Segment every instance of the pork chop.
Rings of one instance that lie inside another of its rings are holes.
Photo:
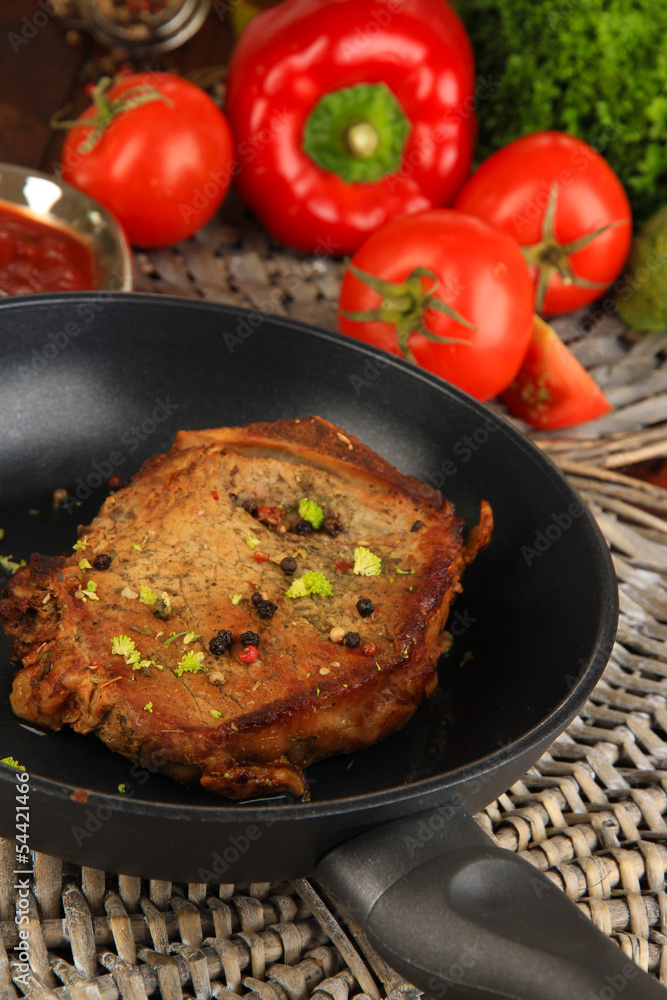
[[[313,760],[366,746],[405,726],[422,698],[433,691],[450,601],[461,589],[460,574],[490,538],[493,515],[483,500],[480,521],[463,542],[461,522],[439,492],[402,474],[358,440],[318,417],[235,428],[179,432],[171,451],[148,460],[126,488],[109,497],[90,526],[80,528],[74,553],[64,557],[37,555],[11,579],[0,601],[0,615],[20,663],[10,698],[14,712],[22,718],[57,730],[68,724],[81,733],[95,732],[108,746],[140,764],[233,798],[286,791],[307,798],[308,786],[302,770]]]

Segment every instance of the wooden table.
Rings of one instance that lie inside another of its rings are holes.
[[[0,7],[0,161],[32,167],[50,173],[56,169],[64,134],[50,130],[49,121],[53,114],[70,104],[73,115],[78,114],[90,103],[85,93],[85,85],[92,77],[101,75],[100,61],[109,57],[109,50],[85,34],[73,33],[53,14],[50,0],[2,0]],[[193,38],[178,49],[135,62],[138,69],[176,70],[187,75],[212,67],[219,67],[227,62],[232,43],[232,35],[228,21],[216,13],[214,4],[206,23]]]

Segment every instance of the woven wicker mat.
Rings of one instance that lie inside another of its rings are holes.
[[[616,406],[608,417],[565,434],[533,434],[534,440],[558,462],[589,503],[613,551],[621,596],[620,628],[610,663],[583,712],[523,778],[475,819],[504,848],[518,852],[550,878],[639,965],[667,983],[667,599],[667,491],[617,472],[632,462],[667,455],[667,333],[642,338],[625,328],[608,309],[568,316],[555,325]],[[11,1000],[25,992],[32,1000],[143,1000],[147,996],[233,999],[240,994],[252,1000],[341,1000],[415,997],[416,992],[376,956],[356,927],[343,929],[311,883],[235,885],[174,885],[73,867],[40,854],[35,855],[30,906],[30,975],[15,987],[14,844],[0,840],[0,998]],[[222,214],[189,241],[171,250],[136,254],[137,290],[180,295],[245,306],[336,330],[336,303],[344,262],[323,252],[306,257],[274,244],[233,199],[228,199]]]

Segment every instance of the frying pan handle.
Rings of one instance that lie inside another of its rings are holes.
[[[520,857],[493,844],[469,815],[456,806],[448,806],[373,829],[334,849],[318,864],[317,877],[342,907],[363,927],[370,941],[387,962],[414,985],[441,1000],[587,1000],[667,1000],[667,990],[638,967],[611,941],[548,879]]]

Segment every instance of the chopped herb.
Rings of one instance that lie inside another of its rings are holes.
[[[331,596],[333,592],[332,584],[328,580],[322,572],[309,570],[304,573],[293,581],[290,587],[285,593],[288,598],[295,599],[309,595],[316,596]]]
[[[139,552],[143,551],[143,547],[137,543],[134,543],[132,547],[134,551],[139,551]]]
[[[3,539],[5,534],[4,529],[0,528],[0,540],[2,540]]]
[[[10,756],[0,759],[0,763],[18,770],[25,772],[25,768],[14,758]]]
[[[146,711],[152,713],[153,711],[153,705],[151,700],[144,705],[144,711]]]
[[[127,790],[127,788],[126,783],[122,783],[118,785],[118,791],[123,794],[125,794]]]
[[[235,606],[239,604],[239,603],[242,599],[242,594],[230,594],[229,596],[231,603]]]
[[[134,669],[138,669],[140,664],[141,656],[135,645],[134,641],[128,636],[122,634],[112,638],[112,644],[111,651],[112,655],[118,655],[123,657],[126,664],[131,664]]]
[[[195,673],[201,670],[205,654],[202,652],[187,652],[179,662],[175,671],[176,676],[180,677],[184,672],[191,672]]]
[[[73,544],[73,551],[84,551],[87,546],[87,536],[83,537]]]
[[[324,521],[324,514],[322,508],[316,503],[308,498],[304,498],[299,502],[298,511],[300,517],[310,523],[315,530],[319,530],[322,526]]]
[[[210,714],[216,719],[220,719],[222,715],[221,711],[214,709],[210,709]]]
[[[90,580],[87,584],[85,590],[80,590],[76,592],[75,596],[79,597],[84,603],[89,599],[97,601],[100,600],[96,593],[97,585],[94,581]]]
[[[410,575],[415,573],[415,569],[413,568],[406,570],[401,569],[397,567],[396,566],[395,571],[395,572],[400,575]]]
[[[19,563],[12,561],[12,555],[8,556],[0,556],[0,568],[4,570],[7,574],[12,575],[17,572],[18,569],[26,565],[25,560],[21,560]]]
[[[181,636],[186,636],[190,634],[187,630],[179,633],[171,632],[169,637],[164,643],[163,641],[163,646],[170,644],[173,640]]]
[[[355,575],[369,576],[380,575],[381,571],[381,559],[367,548],[363,546],[358,546],[354,551],[354,560],[353,571]]]
[[[201,634],[196,633],[192,631],[188,631],[183,638],[183,644],[185,645],[202,638],[201,637]]]
[[[249,548],[254,549],[260,544],[259,540],[249,535],[248,535],[245,540]]]
[[[140,602],[151,607],[157,603],[158,597],[150,587],[146,585],[140,585]]]
[[[80,560],[78,564],[79,568],[83,570],[86,569],[91,569],[94,567],[90,563],[85,557]]]

